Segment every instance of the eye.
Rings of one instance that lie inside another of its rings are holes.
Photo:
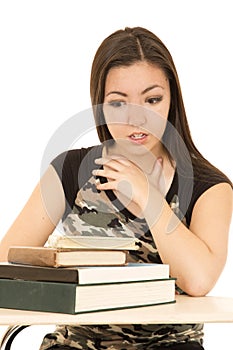
[[[121,107],[125,105],[125,102],[124,101],[116,100],[114,101],[112,101],[108,102],[108,105],[112,107],[117,108]]]
[[[152,104],[156,104],[160,102],[161,100],[162,102],[163,96],[158,96],[156,97],[151,97],[147,99],[146,100],[147,103]]]

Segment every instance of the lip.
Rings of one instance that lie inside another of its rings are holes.
[[[148,137],[148,135],[143,133],[132,133],[132,134],[128,136],[128,139],[132,142],[137,144],[141,144],[145,143]],[[139,135],[142,134],[142,136],[137,138],[133,138],[133,135]]]

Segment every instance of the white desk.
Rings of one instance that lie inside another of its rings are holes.
[[[132,324],[136,323],[147,324],[153,324],[160,323],[164,324],[179,323],[214,323],[233,322],[233,298],[216,297],[212,296],[200,297],[176,296],[176,303],[172,304],[164,305],[111,311],[97,312],[75,315],[41,312],[25,311],[9,309],[0,309],[0,325],[24,325],[71,324]]]

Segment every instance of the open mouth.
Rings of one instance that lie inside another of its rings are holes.
[[[147,137],[148,135],[144,133],[134,133],[130,135],[129,138],[133,141],[140,142],[144,141]]]

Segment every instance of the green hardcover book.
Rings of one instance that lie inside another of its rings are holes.
[[[0,307],[5,308],[36,311],[74,314],[97,311],[136,307],[175,302],[175,279],[170,278],[168,279],[161,279],[147,281],[131,282],[110,283],[104,284],[92,284],[80,285],[72,283],[43,282],[37,281],[14,280],[4,279],[0,279]]]

